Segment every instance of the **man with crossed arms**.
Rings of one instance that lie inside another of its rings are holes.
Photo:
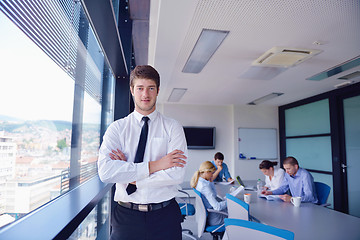
[[[116,183],[116,188],[114,199],[117,203],[112,212],[111,224],[112,228],[111,240],[119,239],[126,240],[135,239],[140,240],[166,240],[170,239],[181,240],[181,213],[178,205],[174,198],[178,192],[177,187],[183,180],[187,155],[187,146],[183,128],[177,121],[166,117],[156,111],[156,100],[158,95],[160,83],[160,77],[158,73],[153,67],[146,65],[137,67],[130,73],[130,90],[135,103],[135,110],[126,117],[116,121],[110,125],[105,134],[99,151],[98,168],[99,178],[106,183]],[[147,138],[140,162],[135,161],[138,148],[140,148],[142,129],[146,125]]]

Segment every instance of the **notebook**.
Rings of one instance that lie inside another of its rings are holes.
[[[238,182],[240,185],[240,186],[244,186],[244,189],[247,190],[251,190],[255,191],[256,189],[256,187],[254,186],[249,185],[245,185],[241,178],[239,177],[241,176],[237,176],[236,178]]]
[[[260,194],[259,196],[260,198],[264,198],[268,200],[268,201],[281,200],[279,195],[268,195]]]

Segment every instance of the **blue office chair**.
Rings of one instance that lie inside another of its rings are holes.
[[[191,216],[195,214],[195,209],[194,205],[190,203],[190,195],[186,192],[182,190],[177,190],[180,192],[186,195],[187,196],[185,201],[183,202],[178,203],[181,211],[182,218],[182,222],[184,222],[187,216]],[[197,239],[193,236],[193,235],[192,231],[189,229],[184,229],[183,227],[182,231],[182,235],[192,239],[195,240]]]
[[[331,187],[324,183],[320,182],[314,182],[317,195],[318,199],[318,205],[324,206],[326,206],[324,207],[332,205],[328,203],[327,202],[331,189]]]
[[[248,204],[241,200],[237,198],[230,194],[226,194],[227,207],[228,211],[228,218],[241,219],[246,220],[250,220],[249,211],[249,204]]]
[[[206,209],[203,201],[203,197],[201,193],[197,190],[193,188],[193,189],[196,194],[196,209],[195,214],[196,220],[198,227],[198,238],[200,238],[204,232],[208,232],[213,236],[213,240],[217,240],[223,236],[224,234],[225,229],[225,225],[224,224],[220,225],[216,225],[212,226],[206,225],[208,212],[214,212],[222,214],[226,216],[227,216],[227,212],[217,211],[213,209]]]
[[[294,238],[294,233],[290,231],[259,223],[239,219],[225,218],[226,233],[229,240],[248,239],[253,239],[280,240],[278,239],[293,240]]]

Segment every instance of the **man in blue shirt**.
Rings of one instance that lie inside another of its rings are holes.
[[[272,191],[263,191],[262,193],[266,195],[279,195],[282,200],[286,202],[290,202],[291,197],[301,197],[301,202],[309,202],[316,203],[318,202],[317,195],[315,190],[314,181],[312,175],[308,171],[304,169],[299,167],[298,161],[293,157],[287,157],[283,163],[284,168],[286,171],[282,185],[279,188]],[[291,195],[285,194],[290,188]]]
[[[233,180],[230,175],[227,165],[224,162],[223,164],[224,159],[224,155],[220,152],[218,152],[214,155],[214,159],[212,162],[216,169],[216,171],[214,172],[212,180],[215,182],[220,182],[224,179],[229,182],[233,181]]]

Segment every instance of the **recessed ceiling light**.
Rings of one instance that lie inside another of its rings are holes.
[[[360,65],[360,55],[356,57],[345,62],[335,66],[322,72],[308,78],[305,79],[308,80],[319,81],[330,77],[345,71],[358,66]]]
[[[255,100],[247,104],[250,105],[256,105],[265,101],[267,101],[273,98],[283,95],[283,93],[273,93],[266,95]]]
[[[182,71],[182,72],[187,73],[200,73],[204,67],[229,33],[229,31],[213,30],[207,29],[203,29],[190,55]]]
[[[168,102],[179,102],[180,100],[183,96],[187,90],[187,88],[174,88],[171,93],[168,99]]]

